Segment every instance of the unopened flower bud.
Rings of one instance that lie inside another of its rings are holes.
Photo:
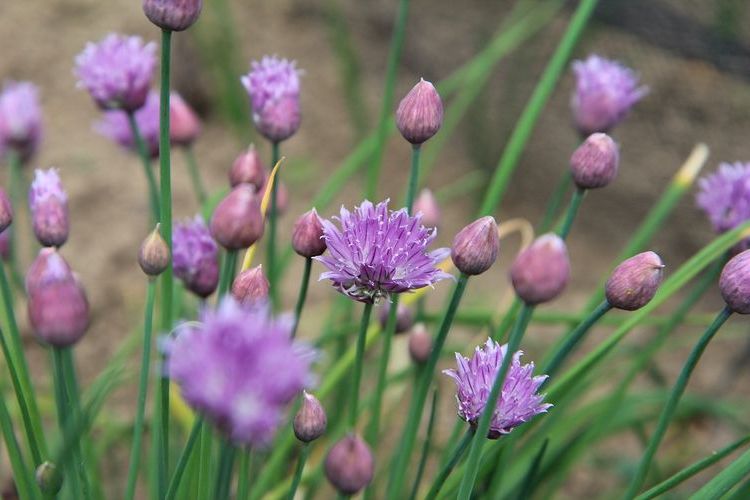
[[[302,404],[293,421],[293,429],[296,437],[301,441],[307,443],[317,439],[325,433],[327,426],[327,415],[319,400],[314,396],[304,391]]]
[[[234,280],[231,290],[232,295],[240,304],[247,305],[253,304],[267,300],[269,293],[269,283],[260,265],[241,272]]]
[[[72,271],[68,263],[55,248],[49,247],[41,249],[29,268],[26,275],[26,289],[29,294],[38,288],[43,287],[52,282],[68,281],[74,279]]]
[[[322,221],[314,208],[301,216],[296,222],[294,226],[292,238],[292,246],[295,252],[301,256],[311,258],[323,254],[327,247],[326,241],[323,237],[324,232]]]
[[[0,187],[0,232],[4,232],[11,224],[13,219],[13,212],[11,203],[5,191]]]
[[[56,465],[49,461],[45,461],[36,468],[35,477],[37,484],[42,492],[46,494],[53,495],[57,494],[61,488],[63,478]]]
[[[244,183],[253,185],[259,191],[264,187],[267,175],[266,169],[262,162],[260,155],[252,143],[248,149],[240,154],[234,161],[229,173],[229,181],[231,186],[235,187],[240,184]]]
[[[228,250],[238,250],[249,247],[263,235],[264,229],[264,220],[261,213],[259,200],[252,185],[242,184],[234,188],[217,206],[210,223],[210,233],[216,241]]]
[[[159,232],[159,223],[155,228],[142,243],[138,257],[138,262],[143,272],[150,276],[158,276],[167,268],[170,263],[170,253],[168,245]]]
[[[196,113],[178,93],[172,92],[170,98],[170,140],[172,144],[186,147],[191,145],[198,137],[201,131],[201,123]]]
[[[722,297],[729,308],[734,312],[740,314],[750,314],[750,250],[745,250],[730,259],[724,267],[719,280],[719,287]]]
[[[173,31],[182,31],[188,28],[195,23],[201,12],[203,0],[143,0],[143,10],[147,18],[157,26],[163,29]]]
[[[605,133],[594,133],[587,138],[575,151],[572,156],[570,162],[572,176],[575,183],[580,189],[593,189],[606,186],[616,177],[619,166],[619,149],[616,143]]]
[[[340,494],[347,495],[353,495],[367,486],[373,478],[374,470],[374,459],[369,447],[359,435],[352,433],[339,440],[329,451],[325,461],[325,474],[329,481]]]
[[[664,264],[659,256],[651,250],[636,255],[624,261],[614,269],[605,286],[605,292],[607,300],[612,307],[630,311],[639,309],[648,303],[655,295],[662,281]]]
[[[408,342],[408,348],[411,359],[417,364],[422,364],[427,362],[431,354],[433,347],[433,341],[432,337],[427,330],[424,325],[420,323],[415,326],[409,335]]]
[[[396,121],[398,129],[406,140],[414,145],[420,145],[436,134],[442,124],[443,118],[443,107],[441,99],[433,85],[429,82],[421,79],[400,102],[396,112]]]
[[[557,297],[563,290],[567,284],[570,274],[570,265],[565,242],[557,235],[549,233],[538,238],[527,248],[520,252],[511,266],[510,275],[513,286],[518,297],[528,304],[533,305],[549,301]]]
[[[396,334],[407,332],[412,326],[414,322],[413,314],[411,309],[403,304],[399,303],[396,313],[396,319],[395,332]],[[380,308],[379,315],[379,322],[382,329],[386,329],[392,303],[387,302]]]
[[[58,170],[54,168],[46,170],[37,169],[29,191],[29,201],[33,230],[41,246],[56,247],[62,246],[68,238],[69,228],[67,195],[63,189]]]
[[[77,279],[70,279],[62,281],[53,281],[30,291],[28,299],[28,312],[30,323],[38,339],[50,345],[57,347],[66,347],[74,344],[82,337],[89,325],[89,307],[85,292]]]
[[[499,243],[498,228],[494,218],[490,216],[485,216],[464,227],[454,238],[451,250],[451,257],[456,267],[463,273],[469,275],[478,275],[488,270],[494,263],[497,257],[499,249]]]
[[[412,213],[415,214],[421,213],[421,223],[427,227],[437,227],[440,225],[441,217],[441,213],[436,198],[430,189],[424,188],[420,193],[414,202],[412,209]]]

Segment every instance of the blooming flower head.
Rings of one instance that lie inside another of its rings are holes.
[[[0,95],[0,157],[9,151],[13,151],[20,156],[21,161],[27,160],[35,153],[41,138],[41,109],[39,103],[39,94],[38,89],[34,84],[27,82],[16,82],[10,81],[6,82]]]
[[[750,218],[750,163],[743,163],[738,162],[731,164],[723,162],[715,172],[699,180],[699,191],[696,197],[697,204],[707,215],[715,231],[721,233],[733,229]]]
[[[629,68],[615,61],[606,59],[595,55],[590,55],[585,61],[578,60],[573,62],[573,69],[576,79],[576,87],[571,100],[575,123],[580,133],[584,136],[597,132],[607,132],[625,118],[631,107],[648,93],[648,89],[644,86],[639,86],[638,76]]]
[[[314,257],[329,269],[321,275],[320,280],[329,279],[338,291],[360,302],[372,303],[383,297],[429,286],[450,276],[435,267],[451,253],[446,247],[428,253],[427,247],[436,237],[436,229],[426,229],[421,223],[421,215],[410,216],[405,209],[390,211],[387,200],[375,205],[366,200],[352,213],[342,206],[339,217],[333,217],[340,222],[340,229],[329,220],[323,220],[324,237],[330,254]]]
[[[232,297],[225,297],[215,310],[207,309],[202,312],[199,326],[186,325],[178,329],[176,337],[167,341],[166,348],[168,356],[167,370],[170,377],[178,384],[187,403],[197,411],[203,414],[236,443],[262,446],[270,443],[277,428],[283,423],[286,406],[305,388],[314,381],[309,369],[314,357],[314,351],[291,340],[291,318],[273,318],[267,305],[243,309]]]
[[[201,216],[196,216],[194,219],[176,223],[174,228],[173,235],[172,264],[175,276],[183,281],[186,287],[199,296],[206,297],[213,293],[218,283],[218,246],[211,236],[208,227]]]
[[[45,170],[35,169],[35,176],[29,190],[29,204],[33,229],[36,237],[43,246],[50,246],[59,247],[67,240],[69,231],[68,198],[62,184],[58,169],[52,168]]]
[[[454,379],[457,389],[458,413],[460,417],[473,425],[477,423],[483,412],[497,374],[507,353],[507,344],[501,346],[489,338],[483,347],[476,347],[474,355],[469,359],[456,352],[457,369],[444,370],[443,373]],[[552,405],[543,402],[544,395],[537,394],[537,390],[546,379],[547,375],[533,376],[534,363],[521,365],[520,360],[523,351],[517,351],[513,355],[491,423],[488,437],[494,439],[503,434],[508,434],[511,430],[541,413],[545,413]]]
[[[86,89],[99,107],[103,109],[121,109],[127,111],[135,111],[144,105],[152,80],[156,63],[156,45],[152,42],[147,44],[138,36],[126,36],[113,33],[96,43],[89,42],[84,49],[75,59],[75,72],[78,79],[78,86]]]
[[[296,132],[300,124],[300,79],[301,71],[296,68],[296,62],[272,56],[265,56],[259,61],[252,61],[251,66],[251,71],[245,76],[241,80],[249,95],[251,103],[253,120],[260,133],[273,142],[279,142],[288,138]]]
[[[156,158],[159,152],[159,114],[160,100],[158,94],[152,90],[148,95],[145,104],[134,113],[135,120],[142,138],[151,157]],[[133,135],[127,113],[120,110],[111,110],[104,113],[102,119],[95,124],[94,128],[97,132],[115,142],[124,148],[137,153],[137,145]]]

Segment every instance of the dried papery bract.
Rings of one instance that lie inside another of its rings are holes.
[[[367,443],[356,433],[350,433],[338,441],[329,451],[325,461],[324,468],[327,479],[341,495],[354,495],[370,483],[374,474],[374,458]]]
[[[396,112],[396,124],[403,137],[409,142],[416,146],[420,145],[435,135],[442,125],[443,117],[443,107],[441,99],[434,86],[428,81],[421,79],[400,102]]]
[[[631,311],[639,309],[652,300],[662,282],[664,265],[660,257],[652,251],[648,251],[636,255],[624,261],[614,269],[605,285],[605,292],[608,303],[614,308]]]
[[[570,273],[570,264],[565,243],[557,234],[549,233],[539,237],[527,248],[520,252],[511,266],[510,275],[515,292],[526,304],[534,305],[550,301],[557,297],[564,289],[569,281]]]
[[[219,204],[216,208],[210,223],[211,234],[218,243],[228,250],[238,250],[250,247],[254,243],[264,234],[264,219],[261,213],[260,200],[252,186],[245,184],[240,184],[231,191]]]
[[[745,250],[729,260],[722,271],[719,281],[719,288],[722,296],[729,309],[733,312],[740,314],[750,314],[750,250]]]
[[[619,149],[616,143],[607,135],[603,133],[595,133],[588,137],[574,152],[570,160],[571,174],[576,185],[581,189],[592,189],[604,187],[610,183],[616,176],[619,168]]]
[[[292,246],[294,250],[298,255],[309,258],[318,256],[323,254],[327,248],[322,221],[314,208],[301,216],[295,223],[292,236]]]
[[[185,30],[194,24],[197,20],[201,12],[203,4],[203,0],[143,0],[143,10],[147,18],[157,26],[165,30],[174,31],[181,31]]]
[[[58,493],[62,487],[63,477],[55,464],[49,461],[45,461],[36,468],[35,477],[36,482],[42,492],[49,495],[54,495]]]
[[[499,240],[497,224],[492,216],[485,216],[464,227],[454,238],[451,250],[451,257],[456,267],[463,273],[469,275],[479,275],[488,270],[496,261],[499,250]]]
[[[170,253],[169,248],[159,231],[159,224],[157,224],[154,230],[144,239],[139,250],[138,258],[138,262],[143,272],[149,276],[157,276],[163,272],[170,264]]]
[[[68,201],[67,195],[63,188],[58,170],[54,168],[46,170],[36,169],[34,179],[29,190],[29,204],[33,230],[36,237],[42,246],[60,247],[67,241],[69,230]]]
[[[269,295],[269,283],[262,269],[262,266],[257,266],[241,272],[235,279],[232,285],[231,291],[232,295],[240,304],[247,305],[251,305],[266,301]]]
[[[245,152],[244,150],[234,161],[229,173],[229,180],[231,187],[235,187],[243,183],[249,184],[255,187],[256,190],[261,191],[265,184],[267,176],[267,171],[255,146],[252,143]]]
[[[327,427],[327,415],[319,400],[313,395],[303,391],[302,404],[293,421],[293,428],[296,438],[303,442],[307,443],[315,440],[322,436],[325,432]]]

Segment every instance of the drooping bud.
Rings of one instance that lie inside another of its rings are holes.
[[[750,314],[750,250],[746,250],[734,256],[734,257],[727,262],[722,271],[719,281],[719,287],[722,297],[729,308],[734,312],[740,314]]]
[[[0,187],[0,232],[4,232],[11,224],[13,219],[13,211],[11,203],[5,191]]]
[[[323,254],[327,247],[325,239],[323,237],[324,232],[322,221],[314,208],[301,216],[296,222],[294,226],[292,238],[292,246],[295,252],[301,256],[311,258]]]
[[[262,162],[260,155],[252,143],[248,149],[240,154],[235,160],[229,172],[229,180],[231,187],[235,187],[240,184],[244,183],[253,185],[259,191],[264,187],[267,175],[266,169]]]
[[[160,224],[157,224],[155,228],[142,243],[138,257],[138,262],[144,273],[150,276],[157,276],[163,272],[168,266],[171,258],[169,248],[159,231]]]
[[[214,239],[228,250],[238,250],[249,247],[263,235],[264,229],[264,220],[261,213],[259,199],[251,185],[241,184],[234,188],[217,206],[210,223],[210,232]]]
[[[421,221],[424,226],[429,227],[437,227],[440,225],[441,217],[441,213],[436,199],[431,190],[425,187],[420,193],[414,202],[412,209],[413,214],[421,213]]]
[[[293,429],[296,437],[301,441],[307,443],[317,439],[325,433],[327,426],[327,415],[319,400],[314,396],[303,390],[303,399],[302,404],[293,421]]]
[[[68,238],[69,228],[67,195],[64,191],[57,168],[51,168],[47,170],[37,169],[29,191],[29,201],[33,230],[38,240],[42,246],[57,247],[62,246]]]
[[[396,112],[396,121],[398,129],[406,140],[414,145],[420,145],[436,134],[442,124],[443,118],[443,107],[441,99],[435,88],[430,82],[421,79],[401,101]]]
[[[415,326],[409,335],[408,342],[408,348],[411,359],[418,364],[422,364],[427,362],[431,354],[433,347],[433,340],[431,336],[424,325],[420,323]]]
[[[240,303],[244,305],[248,305],[267,300],[269,293],[269,283],[260,265],[241,272],[234,280],[231,290],[232,296]]]
[[[37,484],[42,492],[49,495],[55,495],[61,489],[63,478],[55,464],[49,461],[45,461],[37,467],[35,474],[35,479]]]
[[[85,292],[79,281],[74,278],[61,281],[53,281],[30,290],[28,301],[28,314],[31,325],[37,338],[43,342],[56,347],[66,347],[74,344],[82,337],[89,325],[89,307]]]
[[[407,332],[412,326],[414,322],[413,314],[411,309],[399,302],[396,313],[396,318],[395,333],[397,334]],[[386,327],[391,307],[391,303],[386,301],[384,305],[380,308],[379,315],[380,328],[385,329]]]
[[[570,162],[572,176],[575,183],[580,189],[593,189],[606,186],[616,177],[619,166],[619,147],[606,133],[594,133],[587,138],[575,151],[572,156]]]
[[[352,433],[339,440],[329,451],[325,461],[325,474],[329,481],[340,494],[347,495],[353,495],[367,486],[373,478],[374,470],[374,459],[369,447],[359,435]]]
[[[464,227],[454,238],[451,250],[451,257],[456,267],[463,273],[469,275],[478,275],[488,270],[494,263],[497,257],[499,249],[499,240],[497,224],[492,216],[485,216]]]
[[[201,12],[203,0],[143,0],[143,10],[147,18],[157,26],[163,29],[173,31],[182,31],[188,28],[195,23]]]
[[[191,145],[198,137],[201,131],[201,125],[200,120],[195,112],[178,93],[172,91],[170,99],[170,140],[172,144],[186,147]]]
[[[523,301],[530,305],[534,305],[552,300],[560,294],[567,284],[570,274],[570,265],[566,246],[564,241],[556,234],[548,233],[536,239],[530,246],[519,253],[512,265],[510,271],[511,280],[516,293]]]
[[[68,263],[56,249],[51,247],[41,249],[29,268],[27,272],[25,281],[27,293],[31,293],[36,289],[53,282],[65,281],[73,279],[73,273]]]
[[[605,285],[605,292],[607,300],[612,307],[629,311],[636,310],[647,304],[654,296],[662,282],[664,265],[660,257],[652,251],[648,251],[636,255],[620,263],[613,271]]]

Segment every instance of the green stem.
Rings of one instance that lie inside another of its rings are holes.
[[[433,392],[430,414],[426,431],[419,463],[410,495],[408,500],[414,500],[416,499],[429,455],[436,418],[439,391],[436,388]]]
[[[635,497],[644,482],[654,456],[671,420],[692,373],[707,345],[733,312],[726,306],[717,316],[713,323],[708,327],[703,335],[695,345],[684,365],[680,374],[671,392],[668,400],[661,414],[653,435],[626,492],[625,498],[630,499]]]
[[[518,349],[529,321],[533,312],[534,306],[524,303],[509,339],[505,356],[495,378],[492,388],[477,426],[475,437],[472,442],[463,478],[460,487],[458,496],[459,500],[468,500],[473,489],[480,463],[482,449],[489,431],[492,417],[497,406],[497,402],[501,392],[514,354]]]
[[[549,443],[549,438],[546,438],[534,458],[526,473],[518,495],[519,500],[526,500],[530,498],[538,482],[537,482],[540,467]]]
[[[166,493],[166,500],[173,500],[178,492],[182,478],[195,448],[195,444],[200,434],[203,427],[202,419],[196,418],[182,453],[179,458],[173,475]]]
[[[236,449],[229,441],[225,440],[222,443],[215,486],[213,500],[225,500],[229,498],[234,460],[236,453]]]
[[[0,396],[0,426],[6,446],[6,451],[10,460],[11,468],[16,487],[20,498],[25,498],[36,499],[40,497],[32,475],[33,470],[26,465],[19,445],[14,434],[12,419],[10,415],[4,398]]]
[[[276,309],[279,305],[279,287],[277,283],[276,255],[276,241],[278,212],[277,207],[278,188],[280,181],[280,171],[277,170],[274,182],[271,191],[271,196],[268,214],[268,233],[267,262],[269,286],[270,297],[272,306]],[[280,158],[280,142],[273,142],[272,147],[271,168],[274,168]]]
[[[724,468],[707,483],[691,496],[689,500],[712,500],[727,499],[726,494],[740,481],[747,476],[750,466],[750,450],[748,450],[730,464]],[[739,498],[747,498],[747,496],[739,496]]]
[[[554,190],[551,195],[545,211],[545,213],[538,230],[540,234],[546,233],[551,226],[556,217],[563,200],[570,187],[572,176],[569,170],[567,168],[561,176]]]
[[[462,273],[459,277],[437,334],[432,352],[424,368],[412,398],[406,423],[396,453],[387,490],[386,498],[399,498],[403,487],[406,471],[413,448],[427,395],[438,360],[454,317],[470,277]]]
[[[456,446],[449,459],[439,472],[425,498],[427,500],[431,500],[436,498],[446,480],[462,457],[472,440],[475,433],[473,429],[470,427],[466,431],[460,442]]]
[[[133,439],[131,451],[125,499],[130,500],[134,498],[137,478],[138,474],[144,423],[145,407],[147,398],[148,382],[150,370],[150,363],[153,315],[156,284],[152,278],[148,280],[147,295],[144,314],[144,333],[142,349],[142,355],[136,413],[133,432]]]
[[[69,347],[62,349],[62,361],[65,374],[64,378],[70,414],[69,421],[76,422],[82,419],[81,414],[81,404],[79,387],[75,369],[72,348]],[[83,497],[85,499],[91,498],[91,489],[89,484],[88,473],[83,457],[82,447],[86,446],[87,437],[83,436],[75,445],[73,449],[73,456],[77,466],[78,474],[80,478]],[[92,467],[92,475],[96,468]]]
[[[566,212],[565,218],[558,232],[559,236],[564,240],[567,238],[578,210],[585,194],[585,189],[576,188],[572,195],[570,203]]]
[[[406,209],[410,215],[412,214],[414,198],[415,198],[418,186],[419,176],[420,153],[421,149],[420,145],[412,145],[411,165],[405,204]]]
[[[356,426],[361,378],[363,369],[365,343],[373,305],[372,303],[366,303],[363,311],[357,343],[355,358],[353,368],[353,380],[350,392],[350,403],[349,425],[350,429],[354,430]]]
[[[52,348],[53,366],[54,371],[53,378],[55,390],[55,397],[57,408],[58,423],[61,435],[65,436],[68,422],[70,416],[68,412],[71,407],[67,392],[67,382],[62,349],[54,347]],[[72,463],[62,463],[56,464],[60,467],[64,467],[67,471],[65,475],[70,485],[70,489],[74,499],[83,498],[83,494],[82,487],[79,481],[79,476],[75,464],[80,456],[77,451],[78,445],[77,442],[71,451]]]
[[[251,465],[251,456],[252,450],[247,449],[242,451],[239,464],[238,485],[236,498],[239,500],[247,500],[249,493],[249,469]]]
[[[141,161],[144,173],[147,181],[149,194],[149,201],[153,220],[156,221],[160,220],[160,212],[158,188],[154,172],[151,163],[151,158],[135,118],[135,112],[126,112],[126,113],[139,157]]]
[[[294,500],[295,495],[301,480],[306,461],[308,457],[310,451],[310,447],[309,443],[303,443],[300,453],[290,489],[287,496],[287,500]]]
[[[220,277],[220,282],[218,288],[218,298],[220,299],[229,292],[233,281],[236,266],[237,252],[236,250],[227,250],[224,256],[223,265]]]
[[[15,214],[15,218],[18,219],[18,215],[25,205],[26,187],[26,183],[24,182],[23,167],[19,154],[12,149],[10,149],[7,156],[9,164],[9,184],[11,204]],[[15,230],[19,225],[17,219],[15,224],[5,230],[9,232],[9,252],[11,268],[11,276],[16,287],[20,290],[25,291],[25,287],[19,253],[20,232]]]
[[[200,205],[202,207],[205,202],[207,197],[205,188],[202,180],[193,147],[189,146],[183,149],[186,159],[186,164],[196,198]]]
[[[209,498],[210,480],[210,475],[212,459],[213,441],[210,427],[204,423],[200,433],[198,479],[198,493],[195,497],[201,500]]]
[[[491,336],[496,342],[500,342],[504,337],[513,324],[523,304],[523,302],[516,296],[513,302],[506,312],[501,321]],[[491,317],[487,319],[491,320]]]
[[[305,302],[311,273],[312,263],[312,259],[308,256],[305,260],[305,265],[299,291],[298,297],[295,308],[294,318],[294,322],[291,334],[292,338],[295,338],[301,315]]]

